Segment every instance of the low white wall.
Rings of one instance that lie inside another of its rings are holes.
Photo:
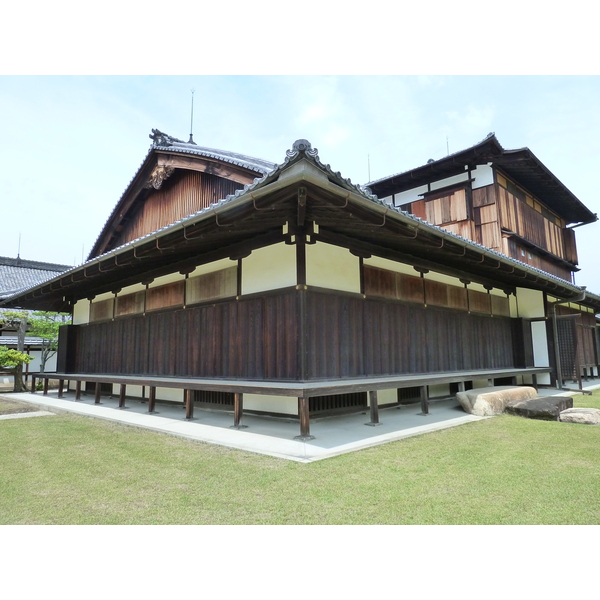
[[[294,397],[251,394],[243,394],[243,406],[244,410],[250,410],[267,412],[272,413],[286,414],[298,416],[298,399]]]

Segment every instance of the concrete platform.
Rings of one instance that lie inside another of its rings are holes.
[[[8,398],[31,404],[43,410],[55,412],[68,412],[107,420],[206,443],[214,444],[305,463],[311,462],[409,437],[481,420],[487,418],[466,414],[455,399],[437,401],[430,400],[430,415],[422,416],[419,403],[380,409],[380,426],[364,426],[369,420],[369,413],[364,413],[311,420],[310,430],[315,439],[304,441],[294,439],[299,433],[299,424],[297,419],[281,419],[244,415],[242,422],[246,429],[232,429],[233,417],[229,412],[210,411],[194,408],[195,418],[188,422],[185,418],[185,411],[182,405],[156,403],[156,414],[148,414],[147,402],[127,398],[126,409],[118,409],[118,397],[103,396],[99,405],[94,403],[94,396],[82,394],[81,401],[75,401],[73,392],[65,393],[63,399],[57,399],[57,391],[50,391],[46,397],[40,393],[6,394]],[[564,395],[575,393],[541,388],[540,395]],[[600,388],[600,380],[589,380],[590,389]]]

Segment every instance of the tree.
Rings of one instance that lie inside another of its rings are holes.
[[[29,323],[29,335],[41,338],[42,344],[40,359],[40,372],[44,372],[46,363],[51,358],[55,355],[58,349],[58,344],[59,326],[70,323],[71,319],[69,314],[44,311],[37,311],[30,314],[28,319]]]
[[[28,320],[29,311],[15,311],[5,310],[0,313],[0,325],[10,327],[16,329],[17,333],[17,350],[9,350],[5,347],[8,352],[17,352],[17,354],[12,354],[11,359],[14,363],[9,367],[14,377],[14,392],[22,392],[27,391],[23,381],[23,364],[28,364],[31,360],[18,359],[17,355],[29,356],[24,354],[25,338]],[[4,359],[9,360],[7,353]]]
[[[66,313],[59,313],[43,311],[32,312],[23,310],[19,311],[3,310],[0,314],[0,326],[17,330],[17,351],[23,353],[25,346],[25,340],[26,334],[41,338],[40,372],[44,372],[47,361],[56,354],[58,346],[58,333],[60,325],[71,323],[70,315]],[[23,364],[31,362],[29,360],[20,363],[14,367],[15,384],[14,392],[27,391],[22,380]]]
[[[22,392],[27,391],[22,378],[22,372],[23,364],[28,364],[33,358],[27,354],[14,349],[10,349],[5,346],[0,346],[0,368],[8,370],[14,377],[14,392]]]

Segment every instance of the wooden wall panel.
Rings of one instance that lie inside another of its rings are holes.
[[[307,314],[310,333],[307,337],[309,362],[308,377],[319,379],[330,377],[338,377],[455,371],[466,369],[508,368],[514,364],[512,320],[507,318],[474,315],[461,311],[421,306],[394,301],[373,298],[362,301],[324,293],[313,292],[308,294]],[[340,351],[344,346],[351,351],[348,357],[343,356]]]
[[[491,185],[480,188],[474,189],[472,191],[473,207],[481,207],[493,204],[496,202],[496,190],[494,185]]]
[[[201,305],[178,310],[168,310],[75,327],[66,364],[72,364],[72,371],[84,373],[117,373],[164,376],[219,377],[254,379],[297,379],[299,374],[298,305],[296,291],[280,294]]]
[[[145,300],[145,291],[141,291],[135,293],[118,296],[115,312],[115,316],[122,316],[136,314],[140,314],[144,312]]]
[[[113,318],[113,314],[114,298],[109,298],[109,299],[97,302],[92,301],[90,308],[90,322],[104,320]]]
[[[180,280],[175,282],[153,288],[148,288],[146,292],[146,311],[150,311],[177,306],[183,306],[184,302],[184,298],[185,280]]]
[[[186,295],[186,304],[189,305],[210,300],[235,296],[237,292],[237,266],[198,276],[191,277],[187,280]]]
[[[176,170],[174,174],[164,182],[160,190],[152,190],[146,199],[130,217],[129,223],[125,226],[116,242],[111,245],[115,247],[138,238],[194,213],[231,194],[244,185],[206,173]]]
[[[486,314],[491,314],[491,307],[490,294],[470,289],[468,290],[469,310],[475,312]]]

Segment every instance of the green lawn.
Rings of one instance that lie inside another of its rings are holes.
[[[600,524],[600,427],[529,420],[505,415],[356,452],[307,465],[184,440],[75,415],[0,420],[0,524]],[[600,407],[600,393],[590,397],[577,397],[574,405]]]

